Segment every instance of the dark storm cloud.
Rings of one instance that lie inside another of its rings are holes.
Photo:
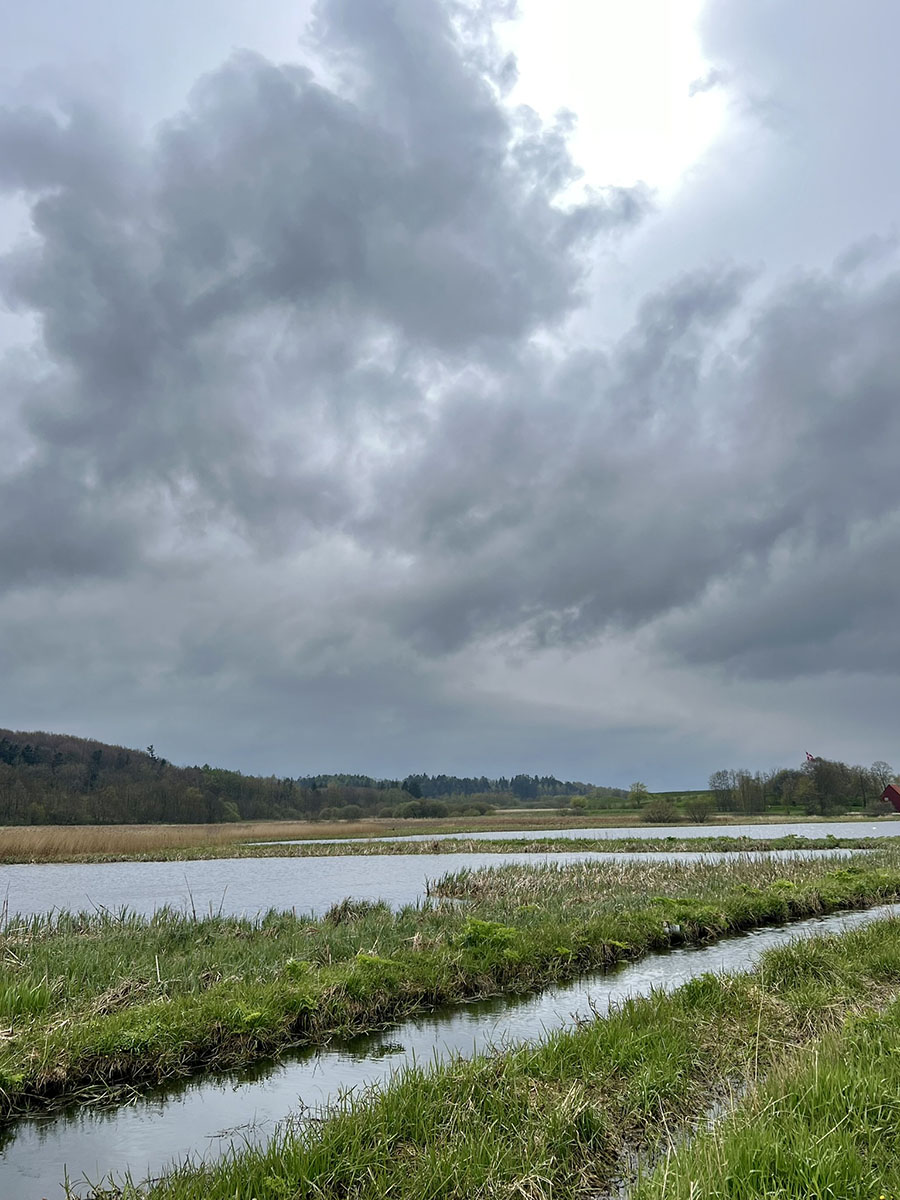
[[[582,643],[603,631],[649,627],[669,654],[768,677],[839,669],[896,670],[900,654],[891,598],[900,586],[900,502],[892,483],[900,434],[900,273],[889,271],[873,278],[847,272],[845,255],[834,272],[803,275],[753,303],[746,298],[749,274],[735,269],[694,273],[644,302],[634,327],[606,358],[577,354],[552,367],[537,355],[493,383],[477,377],[460,385],[405,470],[395,460],[376,490],[382,504],[359,536],[416,558],[393,592],[382,598],[387,623],[428,653],[452,651],[476,638],[501,635],[535,645]]]
[[[694,609],[675,618],[667,635],[672,647],[695,660],[728,663],[752,673],[771,676],[833,670],[896,671],[900,663],[900,643],[892,598],[900,584],[900,498],[893,486],[900,426],[900,273],[894,272],[869,286],[854,286],[838,271],[833,276],[802,279],[784,291],[756,320],[730,382],[738,401],[731,434],[745,461],[735,463],[735,484],[740,486],[749,529],[763,530],[765,538],[750,545],[738,538],[729,566]]]
[[[607,358],[577,354],[556,366],[526,357],[518,374],[506,373],[499,388],[459,393],[444,407],[423,451],[405,475],[393,467],[390,523],[380,525],[397,546],[418,545],[428,564],[396,600],[400,626],[427,646],[448,649],[476,635],[526,628],[540,642],[581,640],[612,624],[634,627],[694,597],[732,552],[731,541],[743,518],[738,508],[705,538],[696,537],[695,520],[714,502],[723,482],[721,457],[715,452],[694,463],[691,456],[699,444],[705,360],[713,334],[737,307],[747,282],[746,272],[730,269],[687,276],[643,304],[636,325]]]

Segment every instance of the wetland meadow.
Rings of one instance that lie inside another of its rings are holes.
[[[812,1139],[838,1157],[846,1196],[869,1196],[872,1178],[890,1179],[895,1165],[856,1128],[869,1117],[847,1116],[835,1134],[786,1098],[784,1080],[806,1080],[820,1056],[846,1059],[841,1086],[882,1129],[891,1112],[891,1046],[900,1047],[900,935],[894,907],[900,900],[900,823],[707,830],[700,839],[646,829],[497,830],[395,840],[268,841],[258,827],[226,842],[168,833],[154,852],[140,829],[128,845],[120,831],[87,831],[67,863],[58,833],[27,861],[22,838],[3,847],[5,907],[0,972],[0,1192],[28,1200],[54,1195],[133,1198],[468,1197],[656,1196],[788,1197],[831,1193],[772,1189]],[[773,1123],[764,1148],[757,1111],[788,1107],[792,1119]],[[222,1113],[216,1131],[187,1117],[190,1107]],[[740,1167],[753,1145],[760,1172]],[[839,1091],[821,1105],[833,1112]]]

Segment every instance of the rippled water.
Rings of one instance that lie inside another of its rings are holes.
[[[81,1108],[49,1120],[21,1122],[8,1131],[0,1153],[0,1197],[33,1200],[59,1195],[61,1179],[98,1181],[109,1174],[121,1176],[128,1169],[136,1179],[156,1176],[175,1160],[215,1158],[234,1146],[270,1138],[278,1122],[334,1099],[342,1092],[384,1082],[406,1064],[438,1062],[453,1054],[469,1055],[487,1047],[538,1040],[546,1033],[607,1012],[614,1002],[658,988],[672,989],[705,972],[748,970],[764,950],[803,938],[852,929],[883,917],[900,915],[900,905],[889,905],[865,911],[840,914],[756,931],[707,946],[655,954],[610,973],[596,973],[534,995],[469,1004],[408,1022],[379,1034],[299,1054],[238,1074],[201,1079],[175,1090],[142,1099],[133,1105],[105,1112]]]

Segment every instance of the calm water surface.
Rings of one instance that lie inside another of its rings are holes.
[[[283,844],[337,844],[360,841],[415,842],[460,838],[482,840],[570,838],[594,840],[605,840],[621,838],[687,838],[719,836],[774,839],[792,835],[807,838],[843,837],[856,838],[900,836],[900,816],[868,821],[843,821],[722,825],[641,826],[637,827],[494,831],[489,832],[420,834],[365,838],[295,839]]]
[[[655,987],[670,990],[703,973],[750,969],[762,951],[794,940],[855,928],[880,918],[900,915],[900,904],[859,912],[833,915],[725,939],[713,945],[652,955],[610,973],[590,975],[536,995],[471,1004],[408,1022],[379,1034],[285,1058],[249,1072],[205,1079],[106,1113],[82,1109],[50,1120],[22,1122],[8,1131],[0,1153],[0,1196],[7,1200],[39,1200],[62,1195],[60,1184],[66,1174],[72,1183],[131,1173],[136,1179],[156,1176],[174,1161],[214,1159],[232,1147],[270,1138],[280,1122],[335,1099],[340,1093],[386,1082],[399,1068],[412,1063],[424,1064],[497,1046],[537,1040],[549,1032],[607,1012],[612,1004]]]
[[[204,915],[211,911],[252,916],[271,909],[320,914],[346,897],[387,901],[394,909],[423,900],[427,883],[451,871],[512,863],[532,865],[548,861],[563,863],[585,860],[660,861],[660,855],[649,852],[621,855],[588,851],[537,855],[529,853],[437,854],[230,859],[170,862],[11,865],[0,867],[0,900],[10,914],[33,915],[55,911],[128,910],[147,915],[164,906]],[[720,861],[734,856],[685,852],[665,854],[672,861]],[[775,856],[821,856],[821,851],[779,851]]]

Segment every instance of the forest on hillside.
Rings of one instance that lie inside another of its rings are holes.
[[[150,745],[144,752],[65,734],[0,730],[0,824],[196,823],[270,819],[357,819],[364,816],[423,817],[476,814],[518,805],[565,804],[570,797],[599,791],[587,784],[521,774],[505,778],[411,775],[403,780],[381,780],[361,775],[308,775],[295,777],[253,776],[209,766],[178,767],[169,762]],[[624,790],[600,788],[605,795],[625,797]]]

